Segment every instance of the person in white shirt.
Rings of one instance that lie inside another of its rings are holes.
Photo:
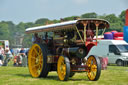
[[[0,45],[0,56],[1,64],[3,64],[4,58],[3,54],[4,56],[4,50]]]
[[[0,62],[0,66],[4,65],[3,64],[1,59]]]
[[[13,56],[9,49],[10,48],[6,48],[5,50],[5,54],[6,58],[5,58],[3,66],[7,66],[8,64],[8,63]]]

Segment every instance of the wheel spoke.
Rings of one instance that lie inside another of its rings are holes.
[[[33,64],[32,69],[37,69],[37,66],[39,65],[34,65]]]
[[[42,51],[39,47],[39,55],[42,54]]]
[[[97,71],[97,66],[95,65],[93,65],[91,69],[94,73],[95,72]]]
[[[88,77],[92,80],[95,78],[96,74],[95,73],[91,71],[91,72],[88,73]]]
[[[92,72],[94,79],[96,75],[96,72]]]
[[[91,78],[91,72],[88,72],[88,77]]]
[[[35,48],[34,51],[37,55],[38,57],[39,54],[37,50]]]
[[[37,59],[35,57],[31,57],[31,59]]]
[[[39,54],[38,57],[41,58],[42,56],[42,54]]]
[[[33,49],[31,52],[31,56],[35,56],[35,53]]]

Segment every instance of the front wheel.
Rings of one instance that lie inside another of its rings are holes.
[[[101,72],[101,66],[99,58],[96,56],[92,55],[88,57],[87,64],[89,71],[88,69],[87,75],[89,79],[89,80],[94,81],[98,80],[100,76]]]
[[[59,79],[63,81],[67,81],[70,75],[70,63],[68,57],[60,56],[58,60],[57,67],[57,71]]]

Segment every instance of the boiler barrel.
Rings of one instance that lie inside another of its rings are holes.
[[[87,53],[85,48],[77,47],[70,47],[72,48],[68,48],[68,53],[71,57],[84,58],[86,56],[86,52]]]

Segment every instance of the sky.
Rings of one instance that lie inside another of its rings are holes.
[[[117,15],[117,16],[124,10],[128,9],[128,0],[0,0],[0,21],[11,21],[17,24],[20,22],[34,22],[38,19],[43,18],[47,18],[51,20],[56,19],[58,19],[71,16],[79,16],[85,13],[95,12],[96,13],[99,15],[107,14],[111,14],[113,13]]]

